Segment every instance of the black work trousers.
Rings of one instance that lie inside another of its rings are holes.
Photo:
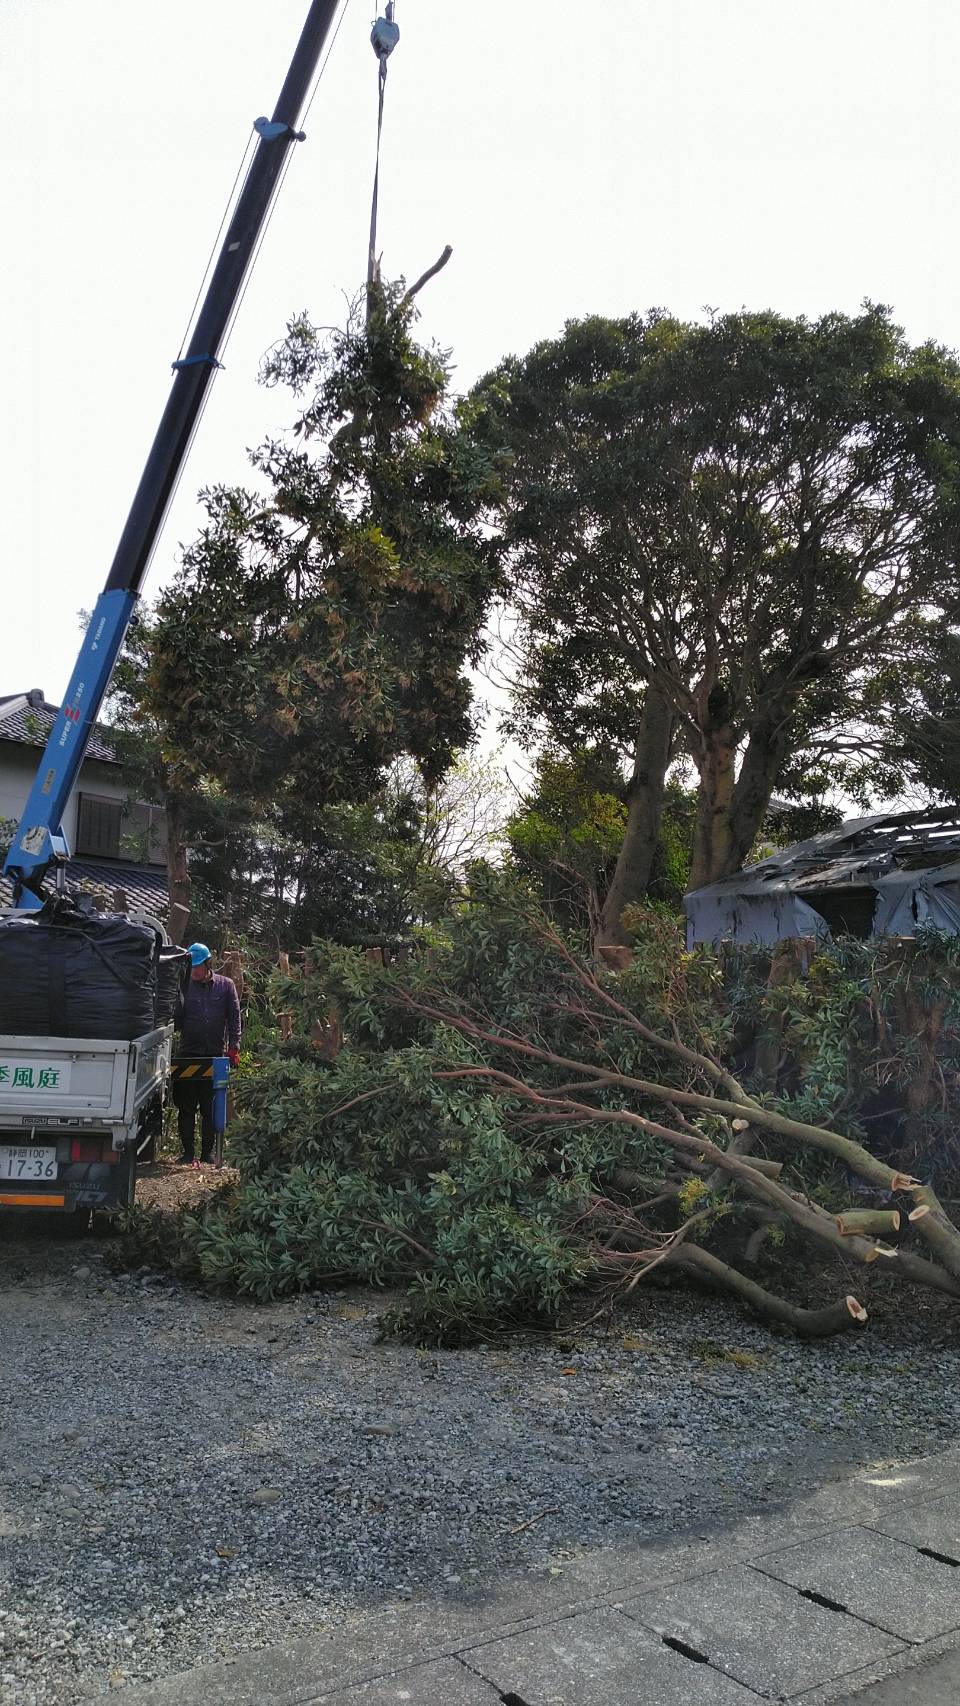
[[[213,1087],[211,1078],[175,1079],[173,1086],[173,1099],[178,1112],[178,1129],[183,1161],[193,1161],[195,1152],[195,1123],[198,1110],[201,1118],[201,1162],[211,1162],[214,1157],[215,1137],[213,1119]]]

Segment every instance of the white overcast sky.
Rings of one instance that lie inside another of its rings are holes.
[[[452,348],[463,387],[509,351],[521,352],[574,316],[665,306],[685,316],[746,306],[815,315],[835,307],[853,311],[865,296],[891,304],[912,337],[960,345],[958,237],[960,13],[955,0],[562,0],[397,1],[402,37],[388,81],[379,231],[386,272],[414,277],[450,242],[455,258],[423,295],[423,331]],[[0,693],[41,686],[54,701],[63,695],[78,643],[77,612],[99,593],[169,386],[170,369],[253,117],[271,111],[308,6],[303,0],[0,0],[0,324],[4,359],[0,430]],[[257,361],[293,311],[306,307],[318,322],[338,321],[364,274],[374,143],[376,64],[369,45],[371,0],[352,0],[294,159],[151,573],[147,593],[157,591],[197,526],[200,485],[244,478],[244,449],[292,415],[288,401],[256,387]]]

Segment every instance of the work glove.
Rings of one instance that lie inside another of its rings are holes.
[[[235,1048],[229,1048],[227,1051],[227,1057],[232,1068],[236,1068],[239,1066],[240,1058],[239,1050]]]

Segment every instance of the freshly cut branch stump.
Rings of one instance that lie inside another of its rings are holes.
[[[182,945],[190,915],[189,908],[181,903],[172,902],[169,909],[167,929],[171,942],[177,945]]]
[[[845,1236],[856,1235],[882,1237],[900,1231],[901,1216],[898,1210],[860,1210],[850,1209],[836,1217],[836,1225],[841,1234]]]

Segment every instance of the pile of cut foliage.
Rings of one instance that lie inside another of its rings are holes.
[[[293,1039],[271,1045],[245,1084],[232,1151],[240,1179],[183,1228],[190,1264],[204,1281],[265,1299],[344,1280],[405,1289],[405,1301],[389,1318],[395,1330],[448,1343],[522,1321],[554,1322],[578,1299],[602,1309],[654,1271],[681,1270],[733,1294],[770,1321],[816,1336],[862,1323],[855,1273],[876,1263],[902,1283],[960,1297],[960,1235],[933,1188],[952,1177],[960,984],[956,943],[928,937],[913,943],[848,944],[823,952],[795,942],[770,951],[683,951],[675,921],[647,911],[633,916],[634,957],[626,971],[599,970],[498,874],[480,868],[443,934],[387,969],[353,950],[317,945],[302,969],[275,982],[274,1003],[294,1016]],[[322,1058],[317,1021],[334,1007],[347,1041],[334,1059]],[[809,1306],[811,1259],[821,1281]]]

